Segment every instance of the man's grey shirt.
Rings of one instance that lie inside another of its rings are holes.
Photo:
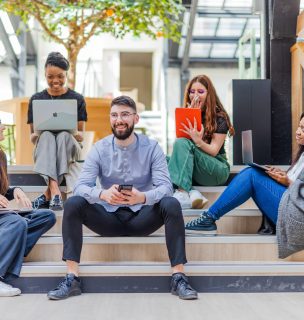
[[[131,184],[138,190],[145,193],[146,200],[145,204],[137,204],[132,206],[126,205],[126,207],[130,207],[132,211],[136,212],[144,205],[152,205],[158,202],[165,196],[172,196],[173,192],[172,183],[170,179],[167,165],[165,155],[156,141],[149,139],[146,135],[135,134],[136,138],[132,144],[126,147],[122,147],[116,144],[114,139],[114,135],[107,136],[106,138],[100,140],[93,146],[86,159],[81,173],[74,189],[74,195],[82,196],[91,204],[96,203],[100,204],[109,212],[114,212],[120,207],[124,205],[115,206],[99,199],[102,190],[110,188],[114,184]],[[96,185],[96,180],[98,176],[101,187]]]

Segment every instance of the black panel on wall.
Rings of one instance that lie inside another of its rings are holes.
[[[267,79],[261,80],[232,80],[232,99],[233,123],[236,133],[233,139],[233,165],[239,165],[243,164],[242,159],[242,153],[241,132],[245,130],[252,130],[253,144],[253,160],[258,163],[263,164],[271,164],[271,81]]]

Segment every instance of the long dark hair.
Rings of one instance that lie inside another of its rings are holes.
[[[3,150],[0,147],[0,193],[1,195],[5,195],[8,189],[9,185],[8,181],[7,168],[7,163],[6,156]]]
[[[187,85],[185,89],[183,107],[187,107],[190,103],[189,91],[194,83],[198,82],[205,86],[207,90],[207,95],[205,103],[203,107],[201,107],[205,109],[205,116],[206,118],[204,140],[211,140],[213,133],[217,130],[216,116],[222,117],[226,120],[229,130],[227,135],[232,136],[235,134],[235,131],[230,120],[229,116],[223,106],[210,79],[205,75],[200,75],[193,78]]]
[[[292,158],[292,162],[290,168],[289,167],[288,171],[294,166],[301,156],[304,151],[304,145],[300,145],[299,143],[298,148],[298,149],[293,159]],[[304,116],[304,112],[303,112],[300,117],[300,118],[299,122],[300,121],[302,120]]]

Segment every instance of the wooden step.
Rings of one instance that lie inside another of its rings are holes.
[[[304,275],[304,262],[293,262],[277,261],[273,262],[257,261],[244,261],[240,262],[228,261],[221,262],[207,261],[188,262],[185,266],[185,271],[188,276],[201,275],[207,276],[215,275],[219,276],[228,275],[270,275],[274,276],[281,275]],[[171,273],[171,267],[169,263],[144,262],[138,261],[128,262],[124,262],[92,263],[80,263],[80,276],[101,276],[124,275],[167,275]],[[23,264],[21,276],[33,277],[46,276],[59,276],[66,273],[66,264],[63,262],[27,262]]]
[[[277,245],[275,236],[245,235],[218,235],[214,236],[186,236],[186,249],[188,261],[277,261]],[[97,261],[101,262],[120,261],[167,262],[168,256],[164,236],[156,234],[148,237],[114,237],[84,236],[81,261],[86,262]],[[43,236],[26,259],[26,261],[61,261],[62,255],[62,236]],[[294,255],[287,260],[291,261],[304,261],[304,251]]]
[[[218,232],[220,234],[255,234],[257,231],[261,223],[261,212],[257,209],[238,209],[233,210],[223,217],[217,222]],[[48,231],[47,235],[56,235],[61,234],[62,227],[62,223],[63,211],[57,211],[55,212],[57,219],[56,223],[53,228]],[[189,209],[185,209],[183,212],[185,223],[199,216],[202,210]],[[96,233],[84,226],[83,231],[85,235],[91,235]],[[163,227],[156,232],[164,234],[164,227]]]

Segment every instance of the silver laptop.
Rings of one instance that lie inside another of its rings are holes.
[[[75,132],[77,129],[77,99],[58,99],[56,100],[33,100],[33,123],[35,132],[48,131],[64,131]]]
[[[267,167],[253,162],[253,157],[252,138],[252,130],[245,130],[247,131],[242,131],[242,157],[243,163],[252,167],[254,167],[264,171],[268,170],[268,168]]]

